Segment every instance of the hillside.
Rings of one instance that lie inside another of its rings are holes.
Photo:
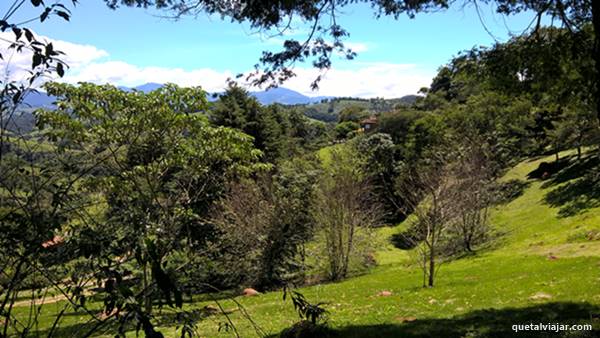
[[[345,108],[353,106],[357,106],[369,111],[376,113],[386,112],[394,109],[398,106],[410,106],[416,101],[417,97],[416,95],[407,95],[400,98],[390,99],[374,98],[370,99],[350,98],[336,98],[323,100],[317,103],[305,104],[295,106],[307,116],[320,121],[331,122],[337,121],[338,113]]]
[[[513,334],[512,325],[532,323],[593,323],[596,330],[600,329],[600,217],[600,198],[597,174],[599,165],[596,157],[588,155],[578,162],[572,152],[563,152],[562,170],[545,180],[526,178],[542,162],[551,162],[553,157],[532,159],[523,162],[507,172],[502,181],[517,180],[525,182],[522,194],[506,204],[500,205],[493,210],[492,223],[499,236],[491,247],[479,251],[473,256],[453,261],[442,266],[438,273],[437,284],[433,289],[421,288],[421,273],[411,259],[411,252],[396,249],[389,241],[391,236],[403,229],[403,225],[380,229],[378,235],[385,244],[376,255],[379,265],[367,274],[338,283],[312,286],[299,290],[312,302],[326,302],[330,326],[339,331],[341,337],[416,337],[509,336]],[[273,292],[250,298],[236,298],[260,328],[273,335],[296,322],[297,318],[290,303],[282,301],[281,292]],[[256,336],[255,330],[230,300],[222,300],[221,304],[243,337]],[[218,328],[228,319],[220,315],[211,315],[198,325],[205,336],[231,336]],[[79,326],[76,315],[69,318],[73,326],[60,327],[61,332],[66,336]],[[54,312],[60,309],[58,304],[49,304],[42,315],[49,323]],[[211,302],[198,300],[186,307],[202,308]],[[383,290],[392,291],[392,296],[383,297],[376,295]],[[165,328],[165,332],[173,332],[174,328]],[[583,186],[589,187],[585,191],[577,190]]]
[[[576,196],[568,192],[582,184],[597,167],[592,158],[588,158],[584,166],[575,165],[567,167],[553,178],[546,181],[527,180],[527,175],[542,162],[554,160],[550,157],[523,162],[505,174],[504,180],[516,179],[528,182],[528,186],[518,198],[493,210],[492,223],[502,235],[492,248],[481,252],[472,257],[455,261],[442,266],[439,272],[438,285],[432,289],[421,289],[420,271],[410,259],[410,253],[399,250],[390,245],[378,254],[381,265],[368,274],[337,284],[322,285],[301,289],[310,300],[329,302],[330,324],[341,331],[343,337],[461,336],[469,333],[507,335],[511,333],[511,325],[532,322],[561,322],[582,321],[588,323],[591,314],[600,315],[600,290],[597,286],[600,275],[600,210],[597,192],[595,196]],[[279,292],[252,299],[239,299],[264,329],[275,333],[295,320],[290,304],[282,304]],[[395,228],[382,229],[380,235],[385,238],[402,229],[401,225]],[[377,293],[383,290],[393,291],[392,297],[378,297]],[[564,202],[554,206],[552,201],[559,194]],[[576,215],[565,216],[566,210],[578,211]],[[589,198],[586,204],[595,206],[588,208],[581,202],[582,198]],[[600,326],[600,319],[593,322],[597,330]]]

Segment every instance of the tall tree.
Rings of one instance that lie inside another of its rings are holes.
[[[75,257],[84,257],[91,270],[79,275],[104,281],[99,296],[104,297],[105,312],[113,319],[124,310],[132,315],[119,319],[120,326],[132,320],[142,326],[147,336],[158,337],[149,318],[156,301],[178,308],[182,307],[182,288],[176,283],[177,277],[190,261],[180,262],[177,257],[189,257],[202,251],[213,232],[211,226],[206,220],[214,202],[224,193],[225,183],[233,177],[242,177],[253,170],[260,152],[253,148],[250,137],[233,129],[211,127],[202,113],[208,108],[203,91],[197,88],[179,88],[171,84],[147,94],[140,92],[124,92],[110,85],[100,86],[82,83],[78,86],[52,83],[46,86],[48,93],[59,98],[56,110],[40,112],[40,125],[45,127],[44,134],[66,152],[78,154],[79,161],[70,165],[77,167],[84,163],[97,163],[92,171],[86,172],[79,187],[98,204],[95,214],[84,208],[79,208],[71,220],[69,229],[58,229],[69,234],[69,242],[75,244]],[[126,278],[133,265],[139,285],[128,284]],[[105,325],[110,321],[104,320],[99,323]]]
[[[381,220],[381,209],[379,204],[372,194],[372,188],[368,179],[363,173],[356,150],[349,147],[341,146],[330,150],[331,159],[324,164],[324,173],[320,178],[316,192],[315,202],[312,209],[315,224],[324,235],[326,248],[325,247],[329,278],[334,281],[346,278],[350,270],[350,262],[361,253],[357,252],[359,240],[370,228],[378,224]]]
[[[15,333],[26,335],[36,324],[38,320],[20,321],[11,313],[19,291],[27,284],[31,285],[34,276],[39,277],[39,268],[55,260],[55,256],[43,247],[41,243],[53,243],[53,233],[71,213],[71,207],[65,206],[76,194],[73,189],[79,179],[75,169],[64,165],[74,158],[69,154],[61,153],[58,148],[45,146],[22,131],[14,121],[25,97],[47,76],[63,76],[67,66],[60,51],[56,50],[52,43],[41,39],[31,30],[29,24],[33,21],[47,22],[48,17],[56,16],[69,21],[71,11],[59,0],[47,5],[42,1],[6,0],[5,12],[0,14],[0,32],[6,33],[1,40],[0,65],[4,71],[0,78],[0,278],[2,285],[0,292],[0,336],[7,337],[10,328]],[[13,55],[31,57],[31,66],[16,77],[13,72]],[[32,16],[23,21],[21,15],[29,7],[33,7]],[[36,305],[31,305],[30,312],[36,314]]]

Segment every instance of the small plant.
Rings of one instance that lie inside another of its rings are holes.
[[[328,303],[321,302],[314,304],[310,303],[303,294],[285,287],[284,286],[283,295],[284,302],[289,295],[295,310],[297,311],[300,321],[296,323],[289,328],[282,331],[280,336],[285,338],[290,337],[326,337],[330,335],[330,332],[326,325],[326,317],[328,312],[323,306]]]
[[[312,324],[316,324],[322,321],[324,322],[328,311],[322,306],[327,304],[325,302],[320,302],[316,304],[312,304],[306,299],[304,295],[296,291],[284,288],[283,299],[285,301],[289,293],[295,310],[297,311],[300,318],[302,320],[310,321]]]

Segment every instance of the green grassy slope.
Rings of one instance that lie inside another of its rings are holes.
[[[420,269],[411,262],[410,253],[395,248],[386,240],[404,226],[380,229],[378,235],[384,244],[376,255],[380,264],[366,275],[355,277],[340,283],[311,286],[299,290],[312,302],[328,302],[330,326],[339,331],[340,337],[395,337],[428,336],[458,337],[467,336],[510,336],[512,324],[543,323],[591,323],[600,330],[600,236],[595,235],[600,228],[600,213],[598,187],[593,175],[598,166],[589,159],[577,163],[573,162],[559,173],[546,180],[530,180],[523,194],[509,203],[495,208],[491,217],[493,225],[502,235],[494,246],[473,256],[442,265],[437,277],[437,284],[433,289],[422,288]],[[267,333],[275,334],[294,323],[297,318],[289,301],[283,302],[280,291],[249,298],[237,298],[258,325]],[[230,300],[224,300],[221,306],[233,312],[229,315],[243,338],[257,336],[252,326]],[[543,161],[550,162],[553,158],[541,158],[521,163],[507,173],[503,180],[515,179],[527,180],[526,176]],[[199,323],[199,330],[206,336],[230,336],[231,333],[219,332],[219,324],[227,320],[223,315],[214,315]],[[45,322],[51,323],[51,316],[60,309],[59,303],[48,306],[42,315]],[[73,326],[60,328],[62,334],[68,336],[77,326],[78,316],[74,314],[69,319]],[[185,306],[201,308],[210,302],[198,301]],[[164,327],[167,337],[175,336],[175,327]],[[392,297],[381,297],[376,294],[383,290],[393,291]]]

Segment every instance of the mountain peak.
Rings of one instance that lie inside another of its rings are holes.
[[[138,86],[137,85],[134,89],[147,93],[160,88],[164,86],[165,85],[157,83],[149,82],[151,83],[146,83],[142,85]]]

